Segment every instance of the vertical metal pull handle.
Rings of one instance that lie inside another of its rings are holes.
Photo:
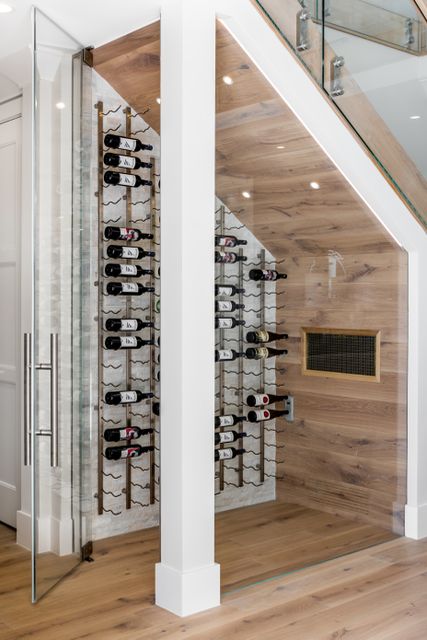
[[[50,368],[50,414],[51,444],[50,455],[51,461],[51,467],[58,467],[59,454],[58,429],[58,334],[50,334]]]
[[[24,333],[24,466],[30,466],[31,462],[31,435],[32,431],[31,414],[31,383],[32,361],[32,337],[31,333]]]

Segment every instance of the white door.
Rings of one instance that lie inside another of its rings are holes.
[[[16,513],[20,506],[20,467],[19,463],[20,439],[19,399],[20,395],[20,356],[19,337],[20,317],[19,312],[20,290],[19,245],[21,212],[20,207],[21,177],[21,117],[17,114],[2,119],[3,111],[0,106],[0,290],[0,521],[16,528]],[[7,110],[10,114],[10,104]]]

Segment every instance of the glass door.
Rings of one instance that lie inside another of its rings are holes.
[[[34,603],[80,562],[82,546],[90,539],[90,520],[85,512],[86,476],[89,466],[86,456],[89,424],[83,417],[84,404],[82,378],[83,362],[81,282],[82,256],[82,151],[81,136],[82,76],[82,46],[38,10],[34,8],[33,35],[33,282],[33,303],[32,334],[25,335],[26,409],[26,453],[32,465],[32,595]]]

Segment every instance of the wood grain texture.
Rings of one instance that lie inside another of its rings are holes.
[[[427,541],[394,540],[363,551],[224,595],[220,608],[182,619],[154,606],[154,578],[153,563],[157,558],[157,530],[147,530],[96,543],[94,563],[85,563],[35,607],[29,603],[29,554],[13,543],[13,532],[0,526],[0,640],[125,640],[151,640],[187,638],[193,640],[260,640],[332,640],[347,637],[353,640],[424,640],[427,634]],[[309,549],[310,526],[315,525],[316,517],[301,509],[288,516],[287,523],[295,527],[288,544],[298,544],[295,537],[296,523],[301,516],[301,544],[306,543]],[[238,537],[239,527],[237,519],[229,517],[228,530]],[[234,557],[240,546],[224,546],[222,553]],[[258,545],[266,551],[261,527],[256,537]],[[278,545],[274,544],[267,549],[273,556]],[[328,527],[326,522],[324,533],[328,535]]]

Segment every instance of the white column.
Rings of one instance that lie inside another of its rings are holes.
[[[220,603],[219,565],[214,563],[214,319],[213,298],[214,276],[214,197],[215,51],[215,16],[212,0],[163,0],[161,15],[161,175],[162,186],[161,247],[162,291],[161,296],[162,373],[161,390],[161,561],[156,567],[156,604],[178,615],[184,616],[216,606]]]

